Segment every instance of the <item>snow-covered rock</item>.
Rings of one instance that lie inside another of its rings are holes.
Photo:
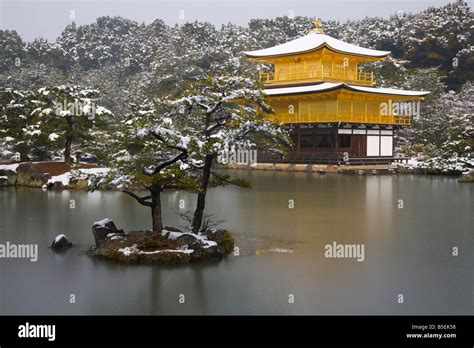
[[[466,172],[461,175],[458,180],[458,182],[474,182],[474,170],[470,170],[469,172]]]
[[[61,235],[56,236],[53,241],[51,245],[51,249],[52,249],[55,251],[63,251],[68,249],[72,247],[72,243],[68,241],[67,237],[63,234],[59,234]]]
[[[95,241],[97,247],[101,245],[107,238],[107,236],[111,235],[116,236],[126,234],[122,229],[119,230],[111,219],[107,218],[93,223],[92,231]]]

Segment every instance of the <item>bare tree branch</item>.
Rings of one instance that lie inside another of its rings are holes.
[[[121,191],[129,195],[137,200],[137,202],[145,206],[151,207],[152,206],[151,202],[147,201],[153,197],[149,196],[140,197],[134,193],[128,190],[125,189],[121,190]]]

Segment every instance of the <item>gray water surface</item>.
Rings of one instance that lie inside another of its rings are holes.
[[[108,217],[126,231],[150,228],[150,211],[121,192],[46,191],[30,188],[0,188],[0,243],[39,244],[38,262],[21,259],[0,259],[0,314],[296,314],[473,314],[473,184],[458,184],[455,178],[431,176],[352,176],[278,172],[232,171],[233,176],[239,175],[249,179],[253,186],[251,190],[232,187],[210,189],[207,213],[226,221],[221,224],[233,232],[240,255],[231,255],[223,260],[183,266],[126,266],[94,259],[83,254],[93,243],[91,228],[92,222]],[[169,192],[163,198],[165,225],[185,226],[179,219],[179,202],[183,199],[187,209],[193,209],[195,196],[184,192]],[[365,244],[365,258],[363,262],[352,259],[333,259],[324,257],[324,246],[333,242]],[[54,236],[65,233],[76,246],[63,254],[55,254],[48,248]],[[459,256],[453,256],[453,247],[459,247]],[[75,303],[70,303],[70,294],[75,294]],[[401,293],[405,303],[397,303]],[[185,303],[179,303],[180,295],[184,295]],[[75,209],[70,208],[71,199],[75,201]]]

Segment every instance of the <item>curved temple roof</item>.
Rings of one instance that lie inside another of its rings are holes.
[[[316,92],[321,92],[333,90],[341,88],[345,88],[349,90],[370,93],[383,94],[387,95],[408,96],[420,97],[428,94],[431,92],[423,91],[413,91],[401,90],[389,88],[382,88],[366,87],[350,85],[343,83],[334,83],[327,82],[308,86],[300,86],[279,88],[265,89],[263,92],[268,96],[276,96],[283,95],[300,94]]]
[[[364,48],[351,44],[342,41],[320,33],[309,33],[309,34],[294,40],[279,45],[264,49],[253,51],[246,51],[242,53],[251,58],[257,58],[272,57],[288,55],[299,53],[304,53],[316,50],[324,46],[337,52],[348,54],[384,58],[391,52],[389,51],[382,51]]]

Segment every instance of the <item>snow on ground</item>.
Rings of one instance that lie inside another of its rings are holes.
[[[71,174],[70,172],[66,172],[66,173],[56,176],[52,176],[51,179],[48,180],[47,184],[53,184],[56,182],[60,182],[65,186],[69,185],[69,182],[71,178]]]
[[[16,172],[17,167],[21,164],[19,163],[13,163],[15,164],[1,165],[0,163],[0,170],[11,170]]]
[[[117,250],[122,253],[126,256],[130,256],[132,254],[148,254],[146,255],[153,254],[157,254],[165,252],[170,252],[181,253],[190,254],[194,252],[194,250],[192,249],[187,249],[187,247],[185,247],[178,249],[170,249],[158,250],[150,252],[146,252],[138,249],[136,244],[132,246],[123,248]]]
[[[106,237],[112,240],[117,240],[125,238],[120,234],[113,233],[109,233]]]
[[[91,175],[104,175],[108,173],[110,169],[103,167],[99,167],[95,168],[81,168],[74,171],[79,174],[80,178],[85,179]],[[72,173],[71,171],[57,176],[53,176],[47,183],[53,182],[52,183],[59,181],[66,185],[69,184],[69,180]],[[11,170],[16,172],[17,168],[22,163],[15,163],[13,164],[0,164],[0,170]],[[45,163],[43,162],[30,162],[33,163]]]
[[[173,240],[175,240],[184,235],[190,235],[194,237],[204,244],[203,248],[208,248],[212,246],[217,246],[217,243],[208,239],[207,236],[199,234],[195,234],[190,232],[176,232],[163,230],[162,233],[163,238],[168,232],[169,234],[167,238]]]
[[[82,173],[91,175],[92,174],[96,175],[99,174],[107,174],[110,169],[109,168],[101,167],[99,168],[82,168],[78,170]]]
[[[467,172],[474,166],[474,162],[472,159],[465,157],[455,157],[447,159],[444,158],[434,157],[423,159],[421,158],[411,157],[406,164],[399,164],[405,167],[412,168],[417,168],[424,169],[431,168],[443,172],[447,173],[455,171],[458,172]]]
[[[420,163],[416,158],[413,157],[409,159],[408,158],[407,165],[410,167],[417,167],[421,164]]]
[[[182,247],[178,249],[169,249],[159,250],[148,252],[140,250],[136,244],[131,246],[118,249],[118,251],[122,253],[126,256],[130,256],[132,254],[156,254],[165,252],[169,252],[190,254],[194,252],[194,249],[188,249],[187,245]],[[162,236],[165,237],[169,232],[168,239],[175,240],[181,236],[186,235],[190,235],[196,238],[203,244],[203,248],[208,248],[212,246],[217,246],[217,243],[206,238],[206,236],[192,233],[190,232],[177,232],[162,230]],[[97,222],[93,224],[101,223]]]
[[[87,179],[91,176],[96,175],[103,175],[107,174],[110,169],[108,168],[82,168],[77,170],[67,172],[63,174],[57,176],[53,176],[52,178],[48,180],[47,184],[53,184],[56,182],[61,182],[65,186],[69,185],[69,183],[72,178],[77,179]],[[91,184],[89,179],[89,184]]]

